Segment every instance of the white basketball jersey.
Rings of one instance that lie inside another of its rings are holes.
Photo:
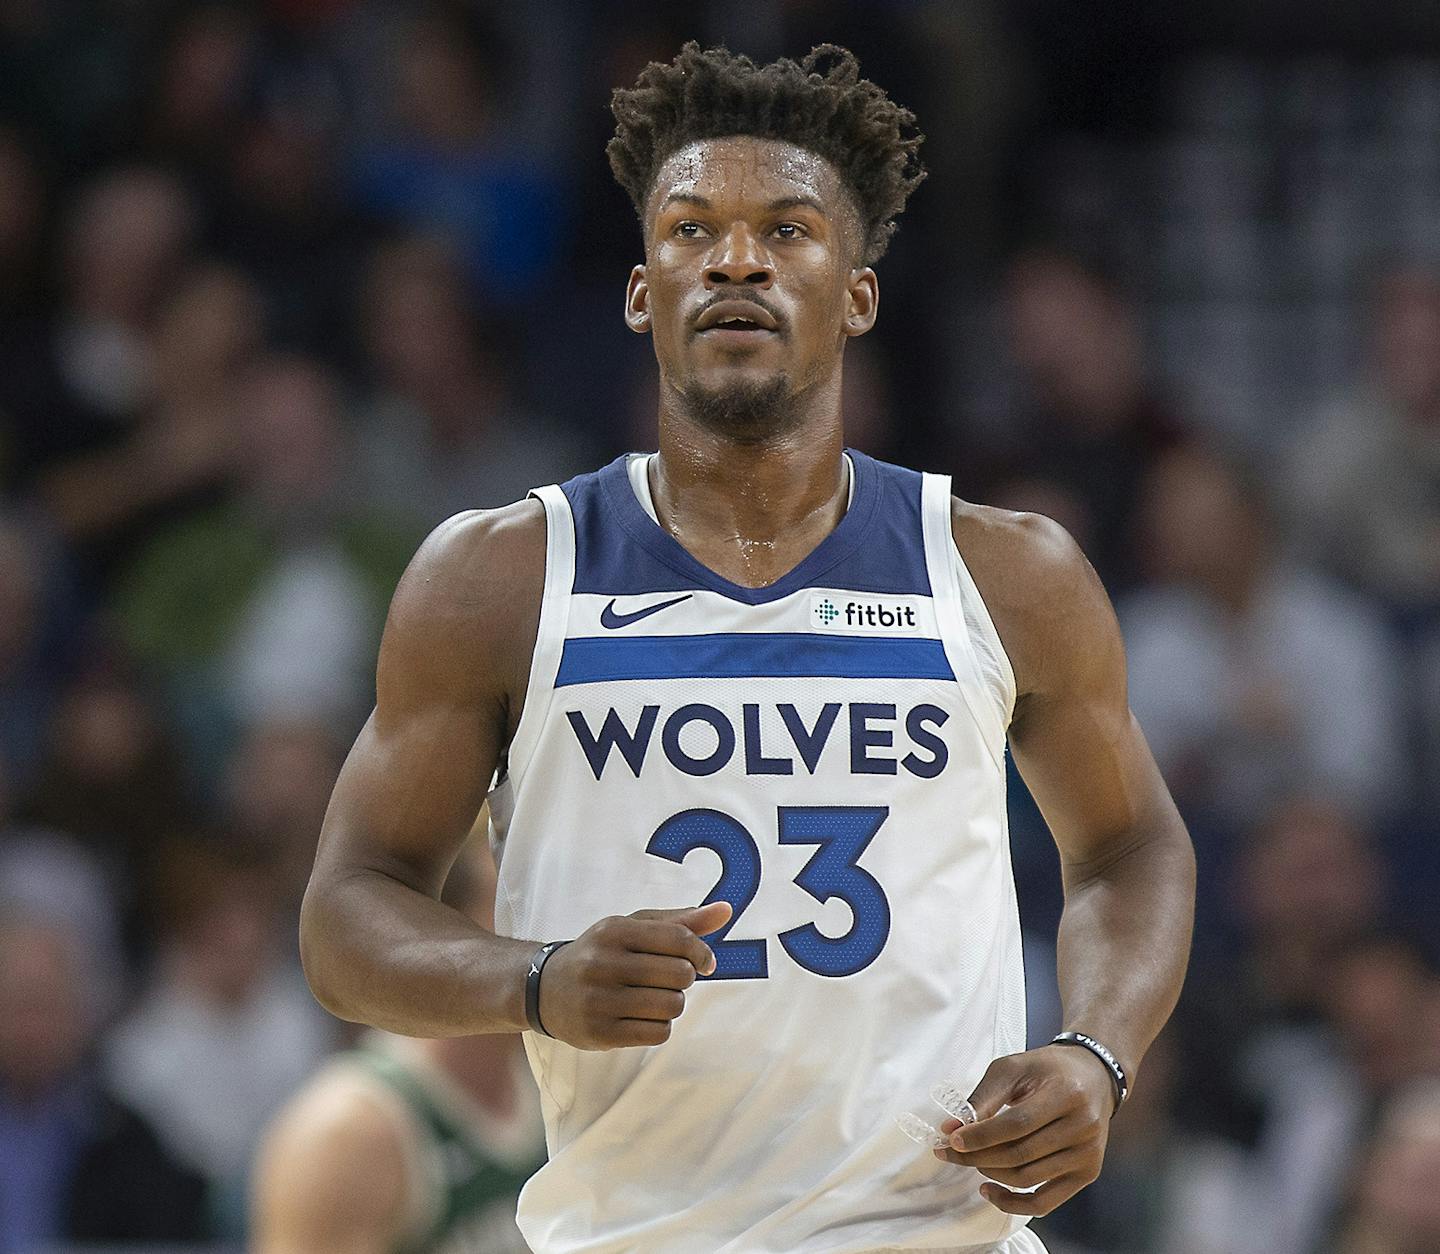
[[[517,1221],[536,1252],[727,1254],[990,1249],[1024,1224],[980,1199],[978,1173],[939,1161],[896,1128],[896,1112],[925,1109],[929,1089],[945,1080],[968,1092],[993,1058],[1025,1047],[1020,935],[1007,840],[1004,750],[1015,682],[999,638],[952,539],[949,478],[906,471],[851,451],[853,498],[840,524],[796,569],[765,589],[737,586],[697,562],[640,504],[623,456],[605,469],[538,492],[549,529],[545,590],[524,711],[492,802],[492,843],[498,864],[497,932],[540,942],[575,937],[605,916],[728,900],[733,920],[708,938],[719,968],[693,985],[667,1043],[589,1052],[531,1032],[523,1039],[542,1097],[550,1160],[523,1188]]]

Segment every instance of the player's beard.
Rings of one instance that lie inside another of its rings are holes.
[[[693,384],[682,393],[686,412],[700,426],[736,444],[762,444],[784,437],[800,425],[803,417],[800,389],[795,389],[785,374],[779,373],[766,379],[741,381],[714,388]]]

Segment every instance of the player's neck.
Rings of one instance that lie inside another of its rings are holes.
[[[840,410],[840,372],[793,400],[805,410],[788,430],[762,442],[738,441],[698,421],[662,389],[659,430],[660,454],[650,465],[651,493],[659,522],[701,562],[736,583],[760,588],[779,579],[832,531],[846,511],[848,484]]]
[[[733,582],[757,588],[774,582],[800,562],[843,518],[847,502],[848,472],[843,460],[843,442],[838,419],[827,427],[806,427],[766,444],[738,444],[681,420],[662,426],[660,454],[650,465],[650,487],[659,522],[700,561]]]

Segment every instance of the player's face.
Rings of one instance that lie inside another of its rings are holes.
[[[647,206],[646,263],[632,271],[627,298],[627,321],[633,330],[651,332],[663,383],[690,401],[744,394],[769,397],[777,407],[835,373],[846,337],[865,333],[874,321],[879,296],[874,271],[859,264],[861,227],[853,200],[834,168],[822,158],[786,142],[727,136],[693,143],[673,154],[660,169]]]

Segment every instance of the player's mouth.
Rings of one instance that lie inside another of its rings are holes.
[[[696,334],[720,345],[737,346],[757,344],[779,334],[777,321],[768,310],[751,300],[724,300],[709,306],[696,321]]]

